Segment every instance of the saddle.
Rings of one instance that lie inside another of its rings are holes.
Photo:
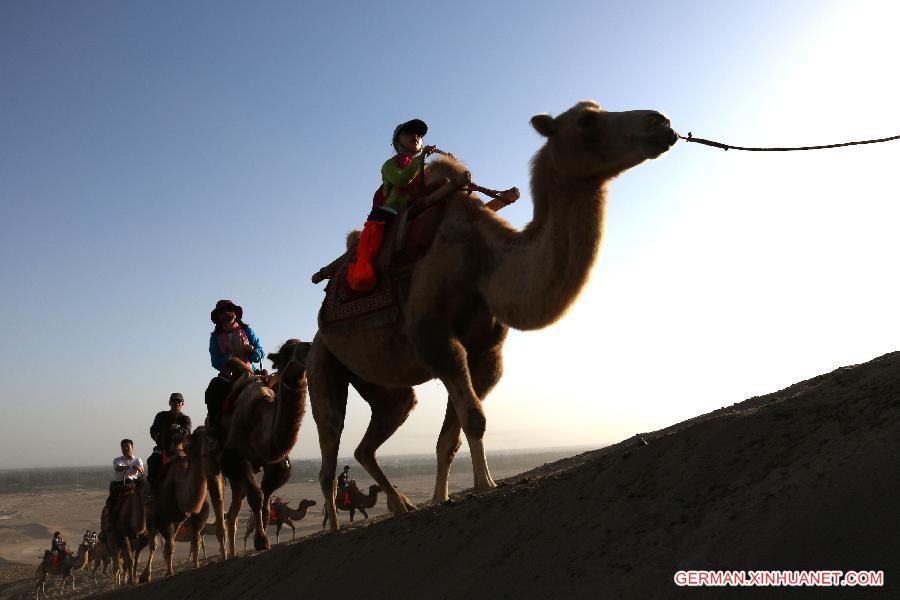
[[[55,567],[59,566],[62,558],[62,553],[57,551],[45,550],[43,560],[43,564],[48,567],[52,566]]]
[[[237,377],[232,384],[230,391],[223,401],[221,409],[222,414],[231,413],[234,409],[237,398],[250,383],[261,383],[264,387],[268,388],[271,380],[266,370],[256,371],[252,374],[245,372]],[[274,395],[270,400],[274,400]]]
[[[319,313],[319,328],[328,331],[367,328],[394,322],[400,319],[403,302],[409,290],[413,265],[426,254],[443,219],[446,203],[441,201],[425,203],[413,199],[386,229],[382,246],[373,263],[378,276],[376,287],[369,292],[358,292],[351,289],[347,280],[347,271],[356,258],[355,248],[351,248],[344,256],[325,289],[325,297]],[[426,188],[426,195],[435,191],[442,185],[438,182]]]

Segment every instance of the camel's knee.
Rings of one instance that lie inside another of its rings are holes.
[[[375,449],[362,442],[356,449],[354,452],[354,459],[361,465],[369,465],[374,459],[375,453]]]
[[[482,439],[486,429],[486,416],[480,406],[475,405],[469,407],[466,413],[465,421],[462,426],[463,430],[468,438]]]
[[[461,446],[461,440],[458,429],[451,435],[442,433],[438,440],[436,451],[438,458],[452,461]]]

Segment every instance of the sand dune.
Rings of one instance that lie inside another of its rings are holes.
[[[44,540],[50,539],[54,533],[47,526],[39,523],[25,523],[27,524],[9,525],[0,525],[0,539],[15,538],[39,539]]]
[[[881,570],[888,586],[881,588],[703,590],[703,598],[875,598],[898,594],[895,581],[900,572],[898,501],[900,462],[900,353],[893,353],[862,365],[852,366],[603,449],[579,455],[509,479],[498,489],[486,494],[458,494],[446,504],[328,534],[317,534],[250,557],[209,564],[200,569],[107,597],[128,599],[328,597],[340,581],[342,596],[416,598],[676,598],[689,592],[674,585],[674,572],[683,569],[757,570],[762,569]]]

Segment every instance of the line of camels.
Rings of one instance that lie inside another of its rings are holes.
[[[410,287],[402,306],[402,320],[358,330],[320,329],[311,343],[290,339],[269,357],[276,373],[269,386],[254,380],[239,381],[233,412],[223,417],[223,438],[218,453],[207,452],[203,426],[185,438],[185,456],[173,463],[157,490],[155,508],[148,514],[139,493],[127,499],[109,535],[116,582],[134,582],[137,558],[134,542],[142,532],[149,541],[149,557],[141,579],[149,580],[157,532],[163,536],[167,574],[173,574],[172,559],[176,534],[183,521],[193,522],[192,563],[196,568],[203,507],[209,497],[221,559],[234,557],[238,515],[246,497],[252,513],[248,528],[257,551],[269,548],[267,528],[269,497],[290,478],[289,452],[296,443],[308,392],[322,455],[319,481],[324,499],[324,524],[339,529],[336,483],[337,453],[344,422],[349,385],[371,406],[371,421],[353,456],[375,482],[369,496],[384,492],[390,513],[396,515],[416,509],[414,503],[392,484],[377,462],[376,451],[404,422],[417,403],[413,387],[437,377],[449,392],[446,411],[436,445],[437,467],[434,491],[428,505],[447,501],[449,470],[465,433],[473,464],[475,492],[495,488],[482,443],[487,425],[482,403],[503,374],[502,351],[509,327],[531,331],[557,322],[579,295],[597,258],[603,232],[608,182],[621,173],[668,150],[678,139],[666,117],[651,109],[608,113],[593,101],[582,101],[556,117],[536,115],[530,124],[546,141],[530,162],[534,219],[520,231],[462,191],[449,187],[443,218],[428,252],[413,267]],[[467,180],[465,166],[447,155],[429,164],[428,182]],[[226,478],[233,494],[226,513],[223,492]]]

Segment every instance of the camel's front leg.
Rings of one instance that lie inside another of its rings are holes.
[[[142,583],[151,581],[152,577],[152,562],[157,546],[157,536],[155,530],[148,530],[147,534],[148,548],[148,557],[146,565],[140,577],[139,581]],[[137,561],[141,550],[140,544],[136,553],[136,559]]]
[[[215,521],[216,536],[219,544],[221,558],[224,560],[228,558],[227,547],[228,549],[228,541],[225,520],[223,487],[224,481],[221,473],[215,472],[207,472],[207,488],[211,506]]]
[[[226,531],[226,535],[228,539],[229,553],[232,558],[236,556],[235,550],[236,538],[236,534],[240,513],[246,493],[245,486],[243,480],[229,477],[229,480],[232,494],[231,503],[227,512],[225,525]]]
[[[449,477],[450,469],[456,454],[461,445],[461,430],[452,401],[448,398],[444,421],[436,445],[437,467],[435,487],[433,495],[427,505],[434,505],[439,504],[449,499]]]
[[[452,400],[448,397],[447,409],[436,447],[437,461],[437,473],[434,494],[428,505],[438,504],[449,499],[449,472],[456,454],[461,444],[461,429]],[[506,335],[506,328],[500,325],[495,325],[492,338],[493,345],[491,350],[474,359],[469,356],[468,363],[473,389],[482,402],[500,379],[502,375],[502,345]]]
[[[390,482],[382,470],[376,458],[376,451],[404,422],[417,403],[413,388],[386,388],[359,381],[353,381],[353,386],[370,405],[372,412],[370,422],[365,434],[353,456],[386,494],[388,510],[395,514],[403,513],[416,509],[415,505]],[[351,522],[354,514],[351,510]]]
[[[323,528],[330,522],[330,530],[335,531],[340,527],[335,503],[337,456],[346,410],[349,376],[347,371],[327,349],[317,335],[307,359],[308,386],[312,411],[317,428],[322,459],[319,480],[324,499],[324,513]]]
[[[255,531],[254,544],[256,550],[265,550],[270,548],[269,543],[266,535],[262,512],[262,506],[263,494],[260,488],[256,483],[252,465],[249,461],[235,455],[230,457],[223,458],[223,468],[226,468],[225,472],[233,484],[233,491],[239,487],[246,496],[252,513],[251,518],[254,522]],[[239,507],[235,510],[233,506],[229,511],[229,518],[238,513]],[[231,529],[231,533],[236,534],[236,522]]]
[[[416,353],[429,370],[442,381],[448,391],[451,402],[462,430],[465,434],[470,448],[475,482],[474,488],[478,491],[485,491],[496,487],[487,464],[483,441],[486,425],[486,418],[481,401],[475,392],[467,362],[467,352],[460,342],[454,337],[449,326],[439,318],[418,320],[411,328]]]
[[[162,533],[164,540],[164,556],[167,568],[166,575],[170,576],[174,575],[174,571],[173,560],[175,548],[175,535],[179,524],[172,523],[167,525],[163,530]]]
[[[126,585],[134,585],[136,582],[136,563],[132,546],[131,539],[129,536],[123,536],[122,550],[124,565],[124,577]]]

